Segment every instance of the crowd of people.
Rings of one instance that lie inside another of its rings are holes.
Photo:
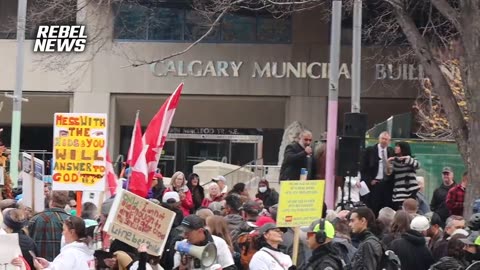
[[[247,190],[245,183],[238,183],[229,189],[225,176],[217,176],[203,189],[199,175],[192,173],[187,177],[181,172],[176,172],[169,183],[164,183],[162,175],[156,174],[147,200],[177,213],[161,256],[148,255],[145,244],[135,247],[110,237],[104,228],[115,197],[107,199],[98,209],[93,203],[84,202],[80,216],[75,211],[76,200],[71,192],[46,190],[46,210],[36,214],[13,199],[0,200],[2,234],[17,233],[22,256],[12,259],[11,264],[22,269],[70,269],[74,270],[99,269],[180,269],[226,269],[276,270],[299,269],[307,270],[366,269],[370,270],[383,269],[421,270],[432,269],[480,269],[480,214],[476,213],[467,218],[463,217],[463,202],[468,176],[464,174],[461,183],[455,183],[453,170],[447,166],[442,170],[443,184],[434,191],[430,204],[426,199],[415,173],[420,165],[412,154],[407,142],[398,142],[390,149],[390,135],[384,131],[379,138],[379,143],[367,148],[362,161],[361,178],[370,189],[370,193],[360,199],[366,204],[346,209],[327,209],[324,202],[323,215],[299,230],[280,227],[276,223],[279,195],[266,179],[261,179],[255,191]],[[281,180],[299,180],[300,168],[307,168],[312,172],[323,170],[315,167],[314,151],[310,146],[313,134],[306,131],[301,134],[298,141],[287,147],[281,171]],[[201,247],[213,244],[217,250],[213,265],[206,267],[202,258],[186,252],[178,252],[175,247],[179,241]],[[294,254],[294,233],[300,234],[298,252]]]

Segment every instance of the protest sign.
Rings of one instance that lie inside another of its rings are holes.
[[[53,190],[95,191],[103,191],[105,187],[105,182],[104,175],[106,171],[107,131],[107,118],[106,114],[75,113],[56,113],[54,117],[53,169],[52,178],[53,182],[52,187]]]
[[[11,234],[0,234],[0,269],[13,270],[21,269],[11,264],[11,261],[15,258],[22,256],[22,253],[19,245],[18,234],[15,233]],[[24,269],[26,268],[21,268]]]
[[[31,155],[27,153],[22,153],[22,170],[20,174],[22,181],[22,203],[26,206],[32,208],[36,212],[40,212],[44,210],[45,206],[44,184],[43,180],[44,170],[44,161],[40,159],[36,158]],[[33,164],[31,163],[33,158]]]
[[[308,226],[315,220],[320,219],[322,215],[324,197],[325,181],[323,180],[310,180],[306,181],[282,181],[280,184],[280,190],[279,203],[277,217],[277,225],[280,227],[287,227]]]
[[[157,256],[161,255],[175,217],[175,213],[154,203],[125,190],[120,190],[116,195],[112,207],[105,224],[104,230],[113,238],[117,239],[126,243],[133,247],[138,248],[140,244],[145,243],[148,247],[147,252],[152,255]]]

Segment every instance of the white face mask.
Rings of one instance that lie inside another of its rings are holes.
[[[259,187],[259,192],[261,193],[265,193],[267,191],[267,187]]]

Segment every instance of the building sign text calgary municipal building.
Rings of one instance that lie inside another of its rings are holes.
[[[162,77],[166,76],[189,77],[232,77],[249,76],[253,78],[271,78],[275,79],[286,78],[293,78],[328,79],[330,64],[321,62],[254,62],[232,61],[210,61],[194,60],[190,61],[174,60],[169,60],[151,64],[150,69],[155,76]],[[421,65],[407,64],[382,64],[376,63],[372,76],[376,80],[418,80],[424,78],[424,73]],[[342,63],[339,70],[340,78],[351,79],[351,65],[346,63]],[[363,70],[364,76],[370,76]],[[371,72],[369,68],[367,72]]]

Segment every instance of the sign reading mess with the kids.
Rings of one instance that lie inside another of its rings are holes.
[[[107,114],[78,113],[56,113],[54,117],[53,165],[53,171],[52,178],[53,182],[52,189],[57,190],[98,191],[103,191],[105,187],[105,182],[107,141]]]

